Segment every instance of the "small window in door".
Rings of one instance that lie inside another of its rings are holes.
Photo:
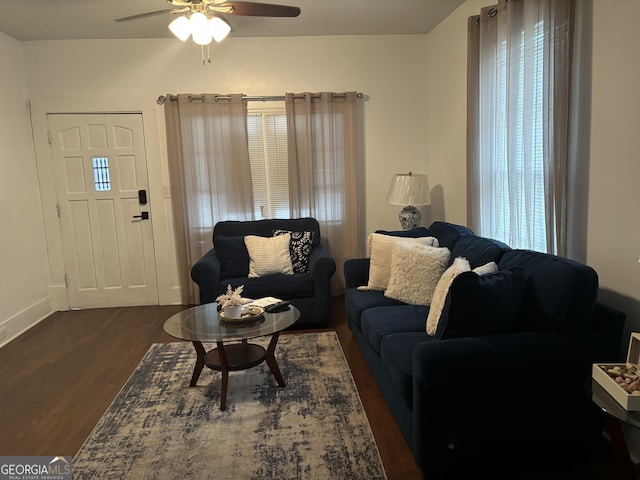
[[[95,187],[96,191],[107,191],[111,190],[109,170],[108,158],[102,157],[94,157],[92,160],[93,164],[94,182]]]

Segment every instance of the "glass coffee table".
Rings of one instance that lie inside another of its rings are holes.
[[[204,366],[222,372],[220,410],[225,410],[229,372],[250,368],[266,361],[279,386],[284,388],[285,384],[274,355],[280,332],[294,324],[300,317],[300,311],[291,304],[287,311],[275,313],[265,313],[257,318],[239,322],[220,319],[217,309],[217,302],[195,306],[180,312],[167,319],[164,325],[165,332],[171,336],[180,340],[191,341],[195,349],[197,357],[190,384],[191,388],[196,385]],[[271,339],[267,348],[247,341],[251,339],[271,335]],[[218,347],[207,352],[202,343],[215,342]]]

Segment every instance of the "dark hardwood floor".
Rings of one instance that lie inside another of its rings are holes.
[[[0,350],[0,455],[74,455],[126,381],[152,343],[176,341],[164,332],[162,327],[166,318],[187,307],[179,306],[149,306],[56,312]],[[388,409],[346,324],[343,296],[333,300],[331,328],[337,332],[368,416],[389,480],[407,480],[424,478]],[[609,479],[612,466],[611,450],[604,440],[602,450],[587,460],[552,466],[538,466],[481,476],[493,479]],[[478,472],[461,478],[480,478]]]

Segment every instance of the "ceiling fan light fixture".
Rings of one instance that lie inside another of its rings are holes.
[[[179,16],[172,21],[168,26],[169,30],[179,39],[184,42],[188,39],[191,34],[191,28],[189,20],[184,16]]]
[[[212,40],[212,36],[209,27],[209,23],[207,18],[204,14],[199,12],[194,12],[191,16],[189,20],[192,38],[195,43],[201,45],[208,45]]]
[[[209,21],[209,26],[211,35],[216,42],[218,43],[225,39],[230,32],[231,28],[225,21],[218,17],[212,17]]]

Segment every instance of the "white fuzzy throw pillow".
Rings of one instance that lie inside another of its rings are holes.
[[[427,333],[432,336],[435,335],[440,317],[444,306],[449,289],[455,277],[464,272],[471,270],[468,260],[462,257],[457,257],[452,264],[441,276],[435,289],[429,312],[427,317],[426,328]]]
[[[449,248],[438,248],[416,244],[397,243],[393,248],[391,262],[391,272],[388,287],[383,295],[412,305],[427,305],[431,303],[433,294],[439,279],[447,267],[450,255]]]
[[[416,238],[408,237],[401,237],[375,233],[371,233],[368,240],[370,252],[370,266],[368,284],[366,289],[371,290],[386,290],[390,279],[391,272],[392,254],[393,246],[401,243],[408,245],[423,245],[427,246],[438,247],[438,240],[434,237],[420,237]]]
[[[476,267],[472,271],[480,276],[489,274],[494,273],[498,271],[498,268],[496,263],[492,261],[481,266]]]
[[[245,244],[250,258],[249,271],[248,277],[251,278],[267,275],[282,274],[292,275],[294,273],[291,261],[289,245],[292,234],[286,233],[286,234],[270,237],[264,237],[248,235],[244,237]]]

